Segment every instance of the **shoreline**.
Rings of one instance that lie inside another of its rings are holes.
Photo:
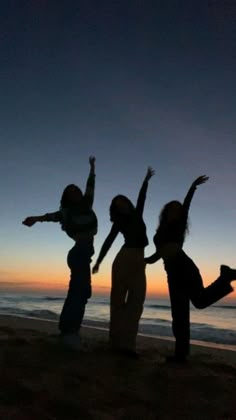
[[[24,328],[35,329],[39,331],[44,331],[49,329],[56,333],[58,332],[56,325],[58,324],[58,320],[47,319],[43,318],[39,318],[15,314],[0,314],[0,327],[2,327],[4,318],[7,323],[15,323],[14,327],[18,328],[22,328],[22,323],[16,322],[19,320],[25,321]],[[206,341],[196,340],[190,340],[190,344],[192,348],[197,347],[208,349],[218,350],[227,351],[236,353],[236,346],[228,344],[210,342]],[[106,333],[109,331],[108,324],[91,320],[91,324],[86,319],[81,328],[82,332],[89,330],[101,332]],[[174,344],[174,338],[167,336],[154,335],[142,333],[138,333],[137,340],[142,339],[159,342],[163,342],[163,344]],[[52,328],[48,327],[51,325]]]
[[[140,356],[138,360],[131,360],[110,351],[108,340],[108,328],[85,325],[81,327],[81,346],[79,350],[71,350],[64,347],[59,339],[57,321],[6,315],[0,315],[0,365],[3,384],[0,395],[0,418],[12,420],[55,420],[109,420],[144,419],[148,420],[217,419],[235,420],[236,404],[235,396],[236,390],[236,352],[224,349],[214,348],[191,344],[191,356],[187,364],[175,365],[166,363],[166,356],[173,354],[174,341],[150,336],[137,335],[137,351]]]

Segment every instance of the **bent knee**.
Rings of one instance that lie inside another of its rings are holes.
[[[195,308],[200,310],[205,309],[207,305],[206,305],[204,301],[200,300],[195,300],[191,302],[193,303],[191,304],[193,304]]]

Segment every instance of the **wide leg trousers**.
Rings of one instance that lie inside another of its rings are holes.
[[[130,248],[122,247],[115,259],[112,266],[112,284],[110,302],[110,337],[111,345],[115,348],[119,348],[135,350],[136,344],[136,338],[138,330],[139,321],[143,311],[143,306],[146,293],[146,281],[144,257],[144,250],[137,248]]]

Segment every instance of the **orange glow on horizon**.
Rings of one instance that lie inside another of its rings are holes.
[[[69,281],[69,271],[67,267],[59,273],[55,273],[54,269],[49,270],[46,272],[44,267],[43,267],[37,271],[37,275],[30,270],[26,271],[22,274],[21,273],[9,272],[4,275],[1,275],[0,290],[15,291],[49,291],[61,292],[66,293]],[[147,296],[157,298],[168,298],[168,289],[165,271],[160,269],[159,272],[147,272]],[[110,293],[111,283],[110,272],[106,273],[102,272],[92,276],[92,281],[93,293],[99,295],[109,295]],[[207,286],[214,280],[214,274],[205,271],[204,276],[204,285]],[[236,290],[224,299],[228,300],[236,300]]]

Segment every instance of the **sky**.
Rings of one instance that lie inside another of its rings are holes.
[[[150,180],[144,215],[149,241],[144,255],[150,255],[154,251],[153,238],[158,222],[159,213],[164,204],[173,199],[183,200],[193,180],[200,175],[206,174],[211,178],[196,191],[190,211],[190,231],[183,248],[200,268],[205,286],[218,277],[220,263],[236,266],[236,196],[235,192],[236,176],[236,78],[236,6],[234,0],[163,1],[155,0],[86,0],[82,1],[30,0],[3,0],[1,4],[0,23],[1,32],[0,43],[0,139],[1,143],[0,166],[1,210],[0,239],[0,290],[66,290],[69,278],[66,256],[73,243],[56,223],[39,223],[29,229],[20,223],[26,216],[43,214],[58,209],[62,191],[68,183],[75,183],[84,189],[89,169],[88,159],[90,155],[96,155],[96,189],[94,206],[99,222],[99,230],[95,240],[95,261],[103,241],[110,230],[109,205],[115,195],[122,193],[135,202],[148,166],[152,166],[157,174]],[[109,293],[111,263],[124,241],[122,237],[118,237],[100,267],[100,272],[92,277],[94,293]],[[161,297],[167,294],[166,277],[161,261],[147,268],[148,293]],[[236,291],[230,297],[236,300]]]

